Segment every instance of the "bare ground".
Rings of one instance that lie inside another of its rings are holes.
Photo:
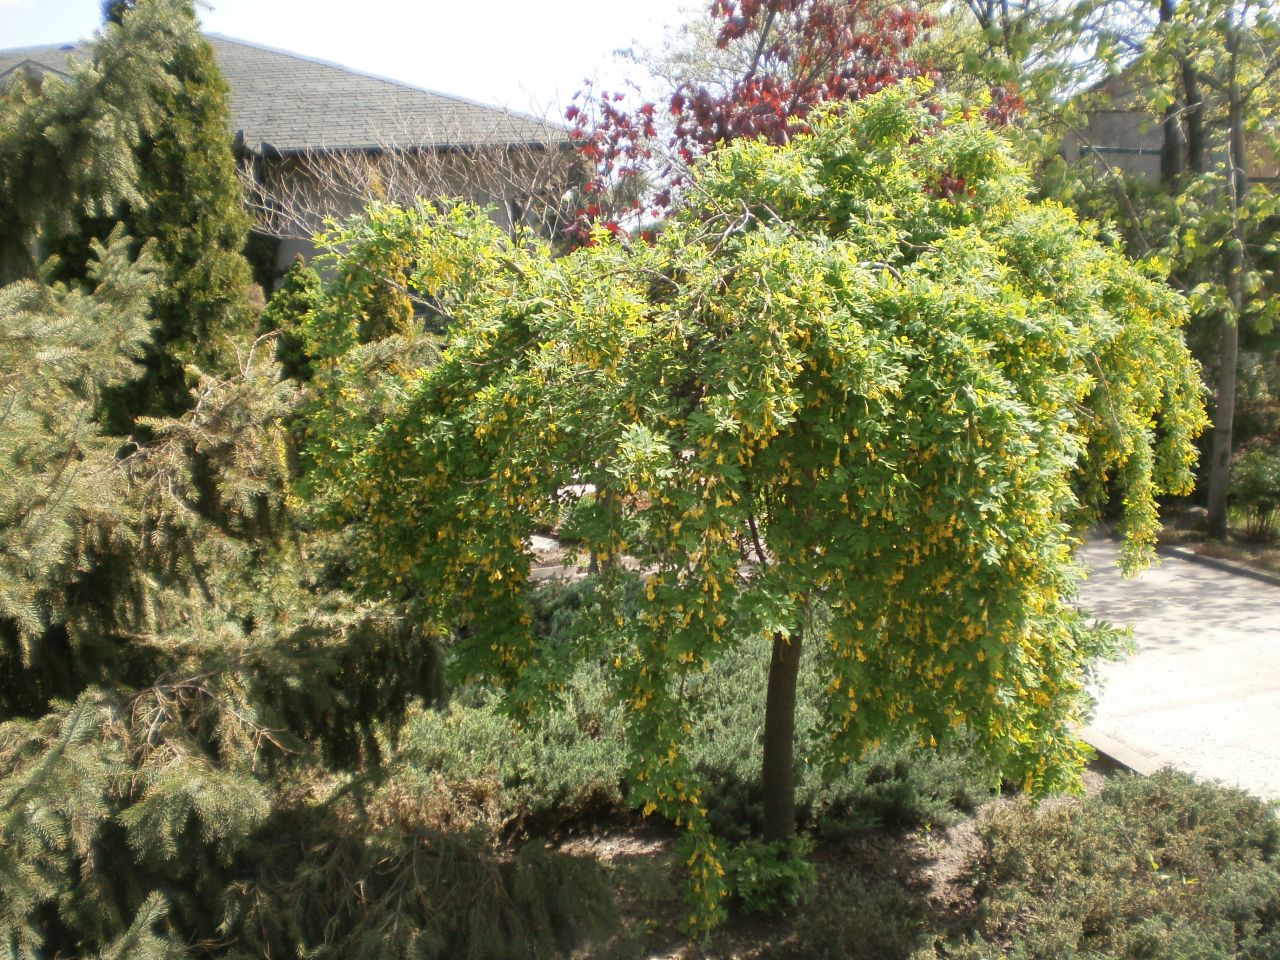
[[[603,826],[555,843],[560,852],[596,858],[610,869],[623,922],[622,933],[606,944],[587,945],[574,958],[617,958],[621,960],[777,960],[809,956],[816,916],[802,910],[778,919],[733,915],[708,943],[695,943],[679,930],[679,920],[688,912],[682,901],[682,877],[673,852],[677,832],[658,820],[631,825]],[[976,906],[970,866],[981,849],[979,825],[995,808],[1015,801],[1008,796],[994,798],[952,826],[908,831],[872,830],[820,844],[812,855],[819,874],[817,898],[856,877],[857,887],[914,916],[940,935],[964,929]],[[871,931],[861,957],[891,960],[907,957],[887,945],[877,946],[876,931]],[[1085,770],[1084,790],[1090,797],[1100,791],[1109,771],[1100,761]],[[1051,805],[1079,802],[1077,797],[1058,797],[1045,802]],[[839,905],[855,911],[858,904]]]

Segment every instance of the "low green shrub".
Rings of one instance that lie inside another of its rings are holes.
[[[1277,536],[1277,521],[1280,516],[1280,454],[1255,449],[1234,464],[1232,470],[1230,488],[1232,499],[1245,512],[1245,538],[1255,542],[1272,542]]]
[[[811,817],[820,833],[829,837],[880,827],[903,830],[926,826],[946,826],[954,823],[995,792],[988,777],[974,756],[960,743],[947,750],[924,749],[908,744],[883,744],[873,749],[860,761],[849,765],[830,783],[814,785]]]
[[[972,753],[961,742],[948,749],[922,749],[902,743],[885,743],[830,776],[815,762],[802,763],[797,771],[797,811],[800,822],[829,838],[878,827],[907,829],[928,824],[946,825],[992,793],[989,780]],[[695,691],[700,712],[695,722],[689,755],[707,785],[706,804],[716,834],[737,841],[758,833],[763,823],[763,794],[760,778],[764,705],[769,657],[768,639],[749,640],[720,660]],[[809,662],[804,662],[799,680],[796,750],[800,756],[817,756],[822,745],[816,733],[818,695],[822,682]]]
[[[496,693],[477,686],[460,688],[446,710],[413,710],[399,732],[386,777],[376,790],[376,805],[404,823],[452,833],[477,829],[490,836],[521,837],[630,807],[624,787],[629,758],[626,743],[626,710],[610,696],[607,664],[587,661],[568,670],[561,699],[529,722],[515,726]],[[756,841],[763,823],[763,797],[760,779],[768,642],[759,637],[737,645],[685,691],[693,705],[689,757],[703,780],[705,803],[714,833],[727,842],[724,866],[736,904],[749,913],[778,914],[797,907],[813,884],[814,872],[800,847],[778,850]],[[825,780],[819,762],[804,762],[798,766],[797,807],[801,824],[827,839],[882,826],[905,829],[925,824],[947,824],[990,792],[972,756],[962,748],[948,752],[884,744]],[[589,639],[595,613],[590,582],[553,585],[539,593],[534,615],[548,657],[572,654]],[[816,707],[821,680],[808,664],[802,672],[797,751],[808,758],[819,755]]]
[[[773,843],[752,839],[730,846],[724,853],[723,864],[736,904],[748,913],[763,915],[779,915],[798,906],[812,891],[817,879],[816,870],[807,858],[812,850],[812,842],[803,837],[796,837],[789,841]]]
[[[430,960],[550,960],[617,931],[618,918],[606,868],[590,858],[565,856],[532,842],[512,852],[496,851],[485,836],[453,832],[444,833],[393,822],[373,830],[359,818],[330,817],[315,807],[278,818],[253,869],[238,886],[223,926],[233,944],[227,951],[210,954],[233,960],[267,957],[310,958],[314,960],[381,960],[390,956]]]
[[[562,703],[536,723],[517,728],[494,697],[481,693],[472,694],[470,705],[455,703],[443,711],[421,710],[411,715],[401,732],[398,759],[392,780],[401,788],[417,789],[424,795],[485,786],[476,799],[492,799],[492,804],[475,803],[476,821],[498,832],[512,827],[522,829],[572,820],[623,806],[622,788],[627,759],[623,746],[623,708],[609,702],[600,669],[582,668],[569,683]]]
[[[497,829],[524,829],[577,819],[626,805],[624,782],[626,769],[625,708],[610,698],[606,664],[587,662],[569,671],[560,702],[517,731],[492,692],[474,686],[461,689],[447,710],[412,713],[399,736],[398,786],[425,795],[450,787],[456,794],[476,798],[476,821]],[[925,824],[947,824],[991,792],[976,762],[962,746],[946,752],[887,743],[825,779],[818,763],[803,763],[798,770],[797,807],[801,821],[828,837],[880,826],[906,829]],[[686,692],[693,705],[689,757],[705,783],[705,801],[715,834],[735,843],[759,834],[764,814],[760,777],[768,640],[754,637],[727,653]],[[551,657],[574,644],[593,626],[592,583],[549,584],[536,597],[535,620]],[[816,697],[822,681],[807,663],[800,678],[797,753],[810,756],[818,752]],[[459,816],[446,810],[447,822],[457,825]]]
[[[762,954],[763,960],[895,960],[911,956],[913,950],[922,948],[928,936],[928,915],[925,898],[894,880],[864,877],[854,872],[825,877],[809,901],[802,907],[795,925],[799,942],[767,945]],[[930,950],[927,960],[935,960]]]
[[[963,960],[1089,957],[1101,960],[1274,960],[1280,956],[1280,825],[1271,806],[1240,791],[1201,782],[1167,769],[1149,778],[1122,776],[1110,782],[1099,797],[1045,809],[1021,801],[997,811],[982,828],[983,849],[975,868],[981,920],[974,941],[956,946],[945,955]]]

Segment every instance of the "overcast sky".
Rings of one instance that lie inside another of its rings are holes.
[[[645,0],[627,4],[595,0],[286,0],[218,0],[199,10],[203,24],[209,31],[310,56],[423,87],[541,114],[550,107],[558,115],[588,74],[616,83],[626,70],[611,60],[612,50],[634,44],[655,45],[666,26],[679,22],[684,11],[709,7],[709,0]],[[0,0],[0,49],[68,41],[90,36],[100,23],[101,0]]]

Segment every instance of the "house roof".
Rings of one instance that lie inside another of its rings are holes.
[[[542,146],[568,144],[568,132],[564,127],[496,107],[366,74],[334,64],[210,33],[207,38],[231,90],[231,127],[238,144],[257,154],[294,154],[317,150],[373,150],[395,147],[459,148],[524,144]],[[68,60],[88,57],[86,45],[56,44],[0,52],[0,86],[18,71],[39,75],[49,72],[68,74]]]
[[[47,47],[8,51],[0,51],[0,89],[4,89],[13,77],[22,74],[34,78],[40,78],[49,73],[54,73],[66,78],[71,75],[65,58],[75,55],[76,47],[69,45],[59,47]],[[46,55],[45,50],[50,51],[52,55]],[[61,62],[57,60],[61,53]]]

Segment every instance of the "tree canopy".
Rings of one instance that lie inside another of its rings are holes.
[[[498,681],[525,710],[555,695],[571,664],[588,657],[611,664],[615,696],[628,705],[633,789],[653,809],[687,827],[695,929],[716,922],[723,884],[696,777],[681,752],[702,673],[748,635],[773,637],[764,767],[775,841],[787,839],[795,665],[802,649],[821,664],[826,750],[804,761],[839,766],[892,730],[932,745],[964,730],[996,770],[1038,792],[1072,785],[1087,752],[1077,733],[1089,705],[1084,672],[1115,640],[1074,610],[1073,523],[1120,496],[1129,563],[1142,562],[1155,539],[1157,495],[1190,489],[1195,437],[1204,423],[1195,368],[1179,336],[1183,303],[1056,204],[1029,201],[1027,175],[983,120],[900,87],[810,117],[811,130],[782,145],[739,139],[699,165],[687,202],[652,243],[599,242],[558,260],[536,242],[514,243],[474,211],[400,211],[382,218],[381,236],[409,254],[408,286],[446,320],[444,354],[433,368],[402,368],[379,380],[380,416],[371,419],[358,317],[319,305],[306,323],[320,400],[312,418],[312,482],[333,522],[357,527],[357,577],[374,596],[416,595],[440,630],[453,630],[461,670]],[[554,525],[585,487],[595,493],[574,508],[576,532],[602,567],[604,605],[597,627],[566,647],[541,646],[530,628],[528,535]]]

